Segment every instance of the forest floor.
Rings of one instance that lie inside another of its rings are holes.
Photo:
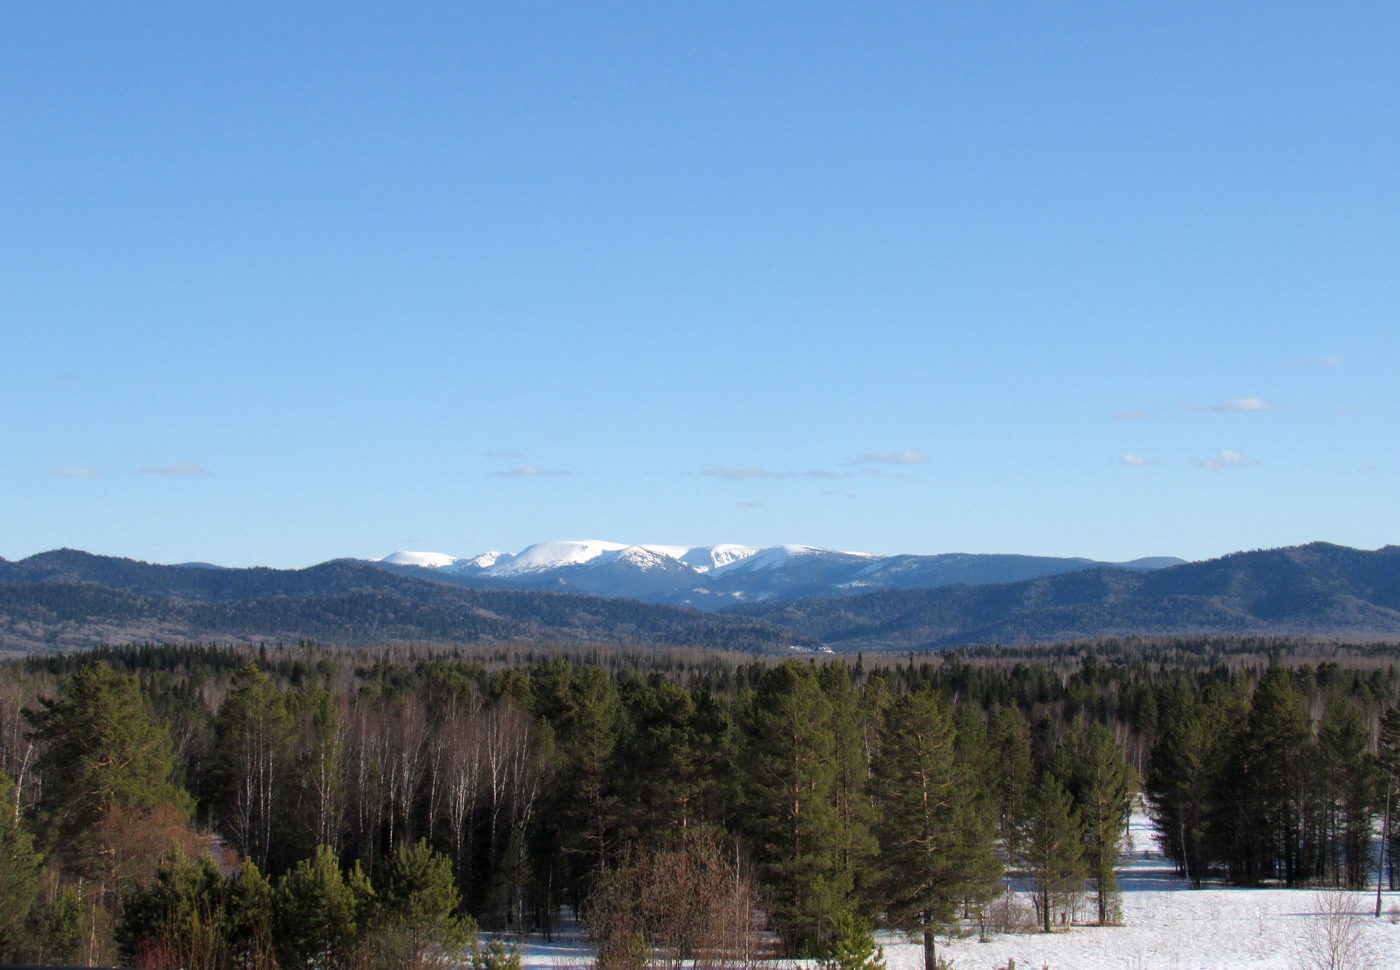
[[[938,953],[955,970],[1001,970],[1013,959],[1016,970],[1377,970],[1400,969],[1400,892],[1384,894],[1382,919],[1374,918],[1375,895],[1275,889],[1190,888],[1159,852],[1145,816],[1133,816],[1132,846],[1119,868],[1123,921],[1120,927],[1077,926],[1050,934],[1038,932],[994,934],[988,943],[977,942],[976,935],[961,939],[938,938]],[[572,970],[593,965],[593,952],[576,923],[565,923],[549,943],[535,937],[518,942],[524,970]],[[879,933],[888,970],[923,970],[922,946],[897,933]],[[810,961],[782,961],[779,967],[797,969]],[[1086,895],[1082,909],[1091,912],[1094,900]]]

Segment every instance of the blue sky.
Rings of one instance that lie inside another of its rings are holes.
[[[464,555],[561,538],[683,544],[792,542],[881,553],[1010,552],[1120,559],[1165,553],[1192,558],[1321,539],[1368,548],[1399,540],[1400,290],[1400,7],[1374,3],[379,3],[108,4],[14,1],[0,7],[0,401],[9,417],[0,445],[0,556],[13,559],[62,545],[155,561],[287,566],[415,548]]]

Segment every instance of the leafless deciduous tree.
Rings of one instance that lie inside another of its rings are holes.
[[[1294,965],[1300,970],[1372,970],[1381,966],[1372,950],[1364,939],[1366,921],[1364,900],[1359,894],[1343,891],[1323,891],[1314,895],[1316,915],[1308,915],[1294,942]]]
[[[731,846],[712,834],[689,830],[664,848],[635,846],[623,853],[620,864],[600,875],[584,919],[589,934],[598,945],[598,963],[601,970],[680,970],[685,965],[700,970],[731,970],[753,966],[759,955],[761,923],[754,880],[747,865]]]

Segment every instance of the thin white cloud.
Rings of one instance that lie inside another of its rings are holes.
[[[1198,461],[1197,467],[1208,469],[1221,469],[1241,467],[1252,463],[1240,453],[1232,450],[1223,449],[1215,457]]]
[[[512,450],[499,450],[485,453],[485,457],[493,459],[507,459],[524,460],[526,456],[520,452]]]
[[[492,472],[489,477],[520,478],[547,477],[558,477],[570,474],[568,469],[546,469],[527,464],[519,467]]]
[[[1341,366],[1344,362],[1343,358],[1335,354],[1322,356],[1318,358],[1306,358],[1295,361],[1295,366],[1302,367],[1310,367],[1333,368]]]
[[[197,477],[206,476],[210,474],[205,468],[197,464],[181,464],[169,466],[153,466],[143,467],[138,470],[138,474],[157,476],[188,476]]]
[[[924,452],[912,449],[900,451],[886,451],[866,452],[844,463],[849,465],[864,464],[882,464],[911,465],[927,463],[928,459]]]
[[[745,467],[717,466],[702,470],[700,474],[710,477],[715,477],[728,480],[748,480],[781,477],[766,469],[758,467]]]
[[[823,469],[810,469],[802,471],[778,471],[756,466],[741,467],[727,466],[716,466],[699,471],[701,475],[735,481],[763,479],[785,479],[802,478],[835,479],[849,477],[849,474]]]
[[[768,507],[766,503],[753,501],[741,501],[735,503],[736,507],[750,509],[759,509]]]
[[[1153,416],[1149,411],[1134,409],[1125,409],[1117,412],[1112,416],[1116,420],[1134,421],[1137,420],[1145,420]]]
[[[1254,413],[1277,410],[1280,405],[1255,397],[1247,397],[1221,402],[1192,409],[1209,413]]]
[[[60,477],[73,478],[92,478],[99,474],[98,469],[88,466],[66,466],[58,468],[51,469],[50,474]]]
[[[1126,453],[1119,462],[1123,465],[1130,467],[1143,467],[1157,464],[1158,460],[1153,458],[1149,458],[1132,453]]]

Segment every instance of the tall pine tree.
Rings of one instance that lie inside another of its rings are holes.
[[[894,926],[922,934],[925,970],[936,968],[935,938],[939,927],[953,917],[961,903],[986,901],[993,895],[1000,869],[992,853],[993,826],[977,804],[977,787],[956,761],[954,724],[946,703],[926,687],[900,699],[888,710],[873,782],[878,800],[880,895],[886,916]]]

